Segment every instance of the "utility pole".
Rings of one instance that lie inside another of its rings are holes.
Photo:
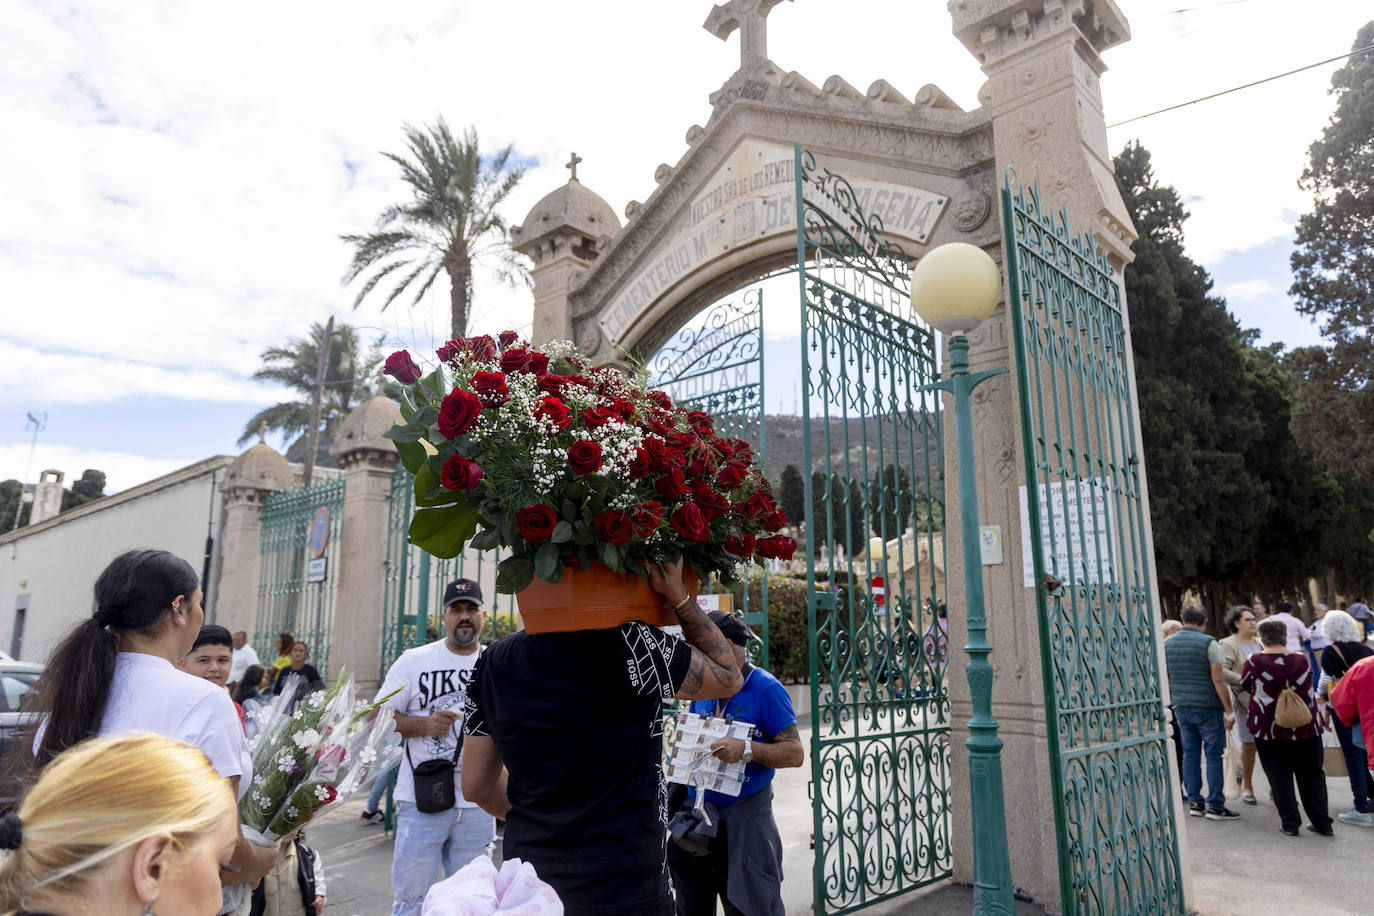
[[[307,449],[303,477],[303,486],[309,486],[312,480],[319,440],[319,430],[321,418],[322,399],[331,348],[334,318],[331,314],[328,320],[320,350],[319,362],[314,386],[310,428],[307,437]]]
[[[25,474],[16,502],[15,516],[10,530],[17,530],[24,502],[24,486],[30,475],[38,436],[46,427],[47,413],[43,412],[28,411],[26,415],[27,421],[25,427],[25,432],[32,428],[33,432],[31,447],[26,464]]]

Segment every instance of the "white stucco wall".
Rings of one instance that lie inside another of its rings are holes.
[[[220,489],[230,457],[216,456],[43,522],[0,536],[0,650],[12,651],[16,605],[28,597],[20,658],[41,663],[62,636],[78,620],[90,614],[93,606],[92,586],[110,560],[127,549],[142,547],[167,549],[186,559],[200,575],[203,571],[207,529],[218,542],[221,519]]]

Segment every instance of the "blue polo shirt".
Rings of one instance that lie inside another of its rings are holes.
[[[771,673],[756,667],[751,667],[741,690],[727,701],[711,700],[695,700],[690,705],[690,712],[702,715],[722,717],[729,715],[737,721],[753,723],[752,740],[772,742],[779,732],[798,722],[786,689]],[[771,783],[775,773],[774,769],[751,761],[745,767],[745,780],[738,798],[706,789],[706,800],[720,808],[727,807],[757,793]],[[689,788],[689,793],[695,801],[695,788]]]

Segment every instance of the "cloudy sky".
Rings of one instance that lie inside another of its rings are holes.
[[[476,125],[485,149],[512,144],[530,170],[506,214],[517,223],[537,199],[563,182],[570,150],[585,158],[578,174],[618,211],[652,192],[654,167],[682,156],[686,129],[708,117],[707,97],[738,65],[737,42],[722,43],[701,28],[710,0],[489,3],[465,0],[239,2],[225,5],[145,0],[85,3],[0,1],[0,296],[0,480],[54,466],[75,477],[87,466],[106,470],[115,491],[213,454],[233,454],[246,418],[282,394],[250,380],[261,350],[333,314],[394,345],[428,353],[447,325],[446,283],[417,308],[351,309],[353,294],[339,285],[350,252],[337,235],[366,230],[381,207],[403,196],[394,168],[378,151],[401,149],[400,126],[444,117],[454,126]],[[1292,227],[1309,202],[1296,185],[1307,147],[1329,118],[1332,65],[1109,131],[1113,152],[1137,137],[1152,151],[1158,179],[1177,187],[1189,205],[1188,251],[1208,268],[1242,323],[1287,346],[1317,342],[1316,328],[1293,312],[1286,296]],[[1118,0],[1132,26],[1133,41],[1108,53],[1103,88],[1109,123],[1345,53],[1371,10],[1353,0]],[[769,57],[818,84],[834,72],[860,88],[881,77],[909,95],[930,81],[972,110],[983,75],[953,35],[941,0],[799,0],[777,7],[769,21]],[[479,275],[474,327],[485,332],[529,323],[530,296]],[[48,415],[31,467],[25,420],[31,409]]]

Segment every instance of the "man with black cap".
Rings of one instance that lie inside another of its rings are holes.
[[[461,771],[461,720],[469,683],[481,650],[480,640],[486,616],[480,585],[472,580],[459,578],[445,588],[442,621],[445,638],[405,651],[390,668],[377,696],[402,688],[385,703],[395,711],[396,729],[405,742],[394,795],[398,809],[392,873],[394,897],[393,916],[418,916],[429,887],[487,851],[495,836],[494,818],[463,797],[458,776]],[[432,792],[417,807],[416,768]],[[447,798],[432,791],[436,768],[438,780],[451,783]],[[441,810],[436,810],[435,797],[450,803]]]
[[[747,653],[749,630],[737,615],[717,610],[709,615],[730,643],[745,680],[739,692],[728,700],[693,701],[691,712],[753,724],[752,733],[744,739],[729,737],[719,739],[711,745],[712,754],[727,763],[745,762],[745,781],[738,798],[706,789],[706,802],[717,809],[720,823],[713,825],[714,836],[704,844],[688,842],[670,844],[669,862],[676,893],[676,916],[714,916],[718,897],[727,916],[784,916],[780,891],[782,878],[782,845],[772,810],[771,782],[777,768],[801,766],[804,756],[793,707],[785,688],[771,673],[749,664]],[[696,789],[691,789],[686,804],[694,805]]]

